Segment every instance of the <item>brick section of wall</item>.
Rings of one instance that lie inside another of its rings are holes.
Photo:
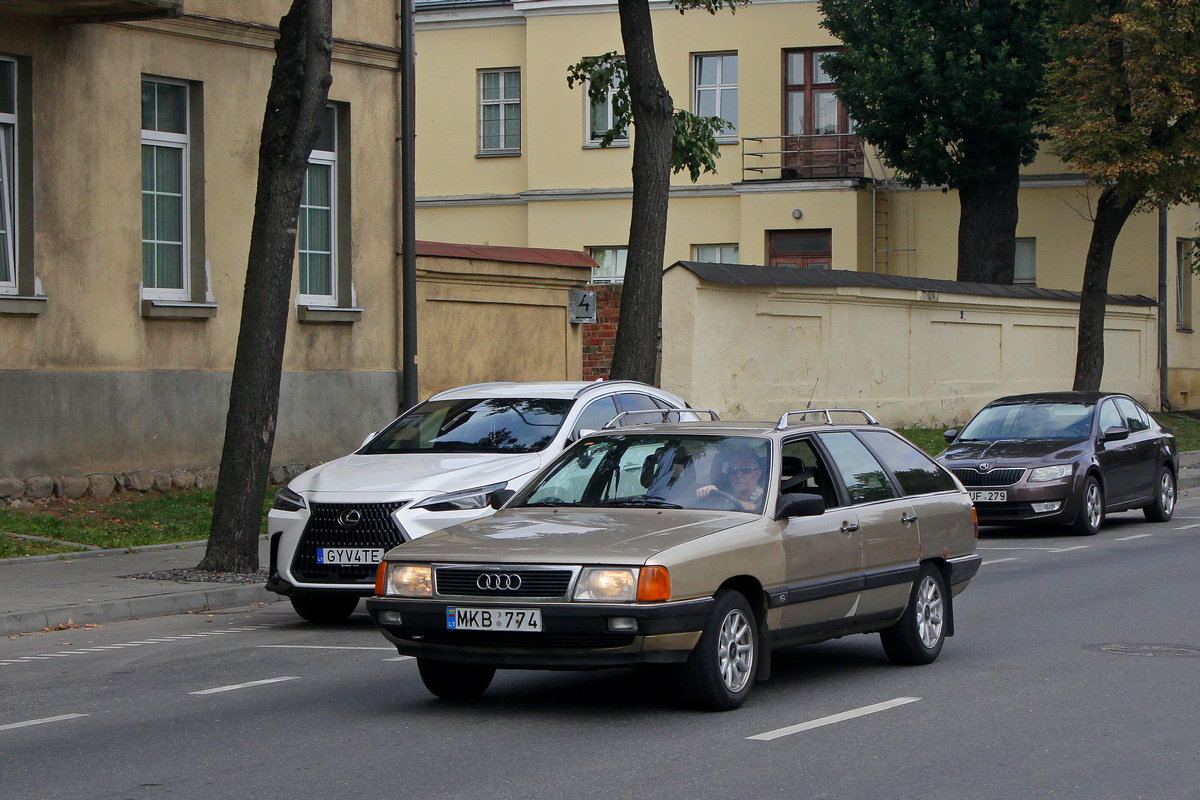
[[[587,287],[596,291],[597,301],[597,323],[582,324],[583,342],[583,353],[582,376],[585,381],[608,378],[611,366],[620,309],[622,284],[595,284]]]

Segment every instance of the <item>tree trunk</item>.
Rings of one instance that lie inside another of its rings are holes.
[[[1073,389],[1077,391],[1098,391],[1102,380],[1104,361],[1104,336],[1109,274],[1114,246],[1123,226],[1138,204],[1140,198],[1121,199],[1114,187],[1108,187],[1100,195],[1094,220],[1091,239],[1086,259],[1079,313],[1077,355]]]
[[[662,303],[662,277],[670,184],[673,131],[673,102],[664,85],[657,66],[648,0],[617,0],[634,124],[632,176],[633,192],[629,244],[619,320],[610,377],[654,383],[658,348],[658,334]]]
[[[258,569],[258,540],[277,419],[284,346],[289,313],[299,205],[310,153],[318,135],[331,80],[330,69],[332,45],[331,0],[294,0],[290,11],[282,19],[260,143],[258,180],[240,327],[233,372],[224,444],[208,547],[199,569],[249,573]]]
[[[958,232],[958,257],[957,280],[966,282],[1011,285],[1014,277],[1015,238],[1018,216],[1019,165],[1004,169],[995,177],[967,182],[959,187],[960,217]]]

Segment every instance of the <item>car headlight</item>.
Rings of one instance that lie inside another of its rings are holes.
[[[1073,473],[1073,466],[1069,464],[1063,464],[1033,468],[1028,479],[1029,482],[1042,482],[1061,479],[1068,477]]]
[[[432,567],[425,565],[417,565],[388,563],[384,579],[383,594],[407,597],[431,597],[433,592],[432,583]]]
[[[629,568],[584,568],[579,577],[573,599],[577,601],[604,602],[629,602],[636,600],[638,579],[637,570]]]
[[[276,494],[272,507],[273,510],[277,510],[293,512],[302,510],[306,508],[306,503],[301,495],[287,487],[283,487]]]
[[[477,510],[488,506],[490,494],[506,487],[505,481],[489,485],[436,496],[415,504],[413,508],[423,508],[434,511]]]

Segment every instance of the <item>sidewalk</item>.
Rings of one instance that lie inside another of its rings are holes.
[[[0,561],[0,635],[34,632],[63,625],[113,622],[145,617],[160,616],[282,600],[280,596],[265,590],[263,583],[243,584],[137,579],[122,577],[127,575],[195,567],[205,555],[205,542],[182,545],[155,545],[130,552],[122,550],[98,551],[60,556],[41,556]],[[1180,454],[1179,491],[1195,489],[1200,486],[1200,451]],[[260,565],[269,564],[268,540],[266,536],[260,538]]]
[[[155,545],[130,552],[123,550],[96,551],[62,556],[41,556],[0,561],[0,635],[34,632],[59,626],[110,622],[277,601],[283,598],[265,590],[263,583],[239,584],[122,578],[126,575],[195,567],[205,555],[205,542],[182,545]],[[267,537],[260,538],[260,565],[267,566],[269,556]]]

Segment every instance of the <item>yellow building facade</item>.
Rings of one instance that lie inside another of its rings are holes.
[[[681,260],[839,269],[941,279],[956,277],[958,195],[933,186],[914,191],[900,187],[870,147],[858,141],[820,67],[820,54],[838,45],[821,27],[818,4],[810,0],[768,0],[714,16],[697,10],[681,15],[668,3],[651,4],[659,69],[676,107],[707,115],[717,113],[736,125],[722,140],[717,171],[692,184],[684,173],[673,178],[664,267]],[[417,235],[443,241],[588,250],[599,260],[598,281],[619,279],[621,250],[629,237],[631,147],[624,141],[602,150],[591,137],[594,110],[583,88],[567,86],[568,67],[580,59],[622,49],[615,0],[424,0],[417,5]],[[1099,190],[1046,152],[1022,174],[1018,231],[1018,281],[1043,288],[1079,291],[1091,229],[1090,210]],[[1176,409],[1200,405],[1200,350],[1190,329],[1197,310],[1186,258],[1200,218],[1195,207],[1181,207],[1166,214],[1167,402]],[[1117,243],[1108,291],[1159,298],[1160,221],[1157,213],[1133,216]],[[1044,382],[1069,389],[1073,370],[1064,375],[1056,360]],[[1123,375],[1105,374],[1104,387],[1121,388]]]

